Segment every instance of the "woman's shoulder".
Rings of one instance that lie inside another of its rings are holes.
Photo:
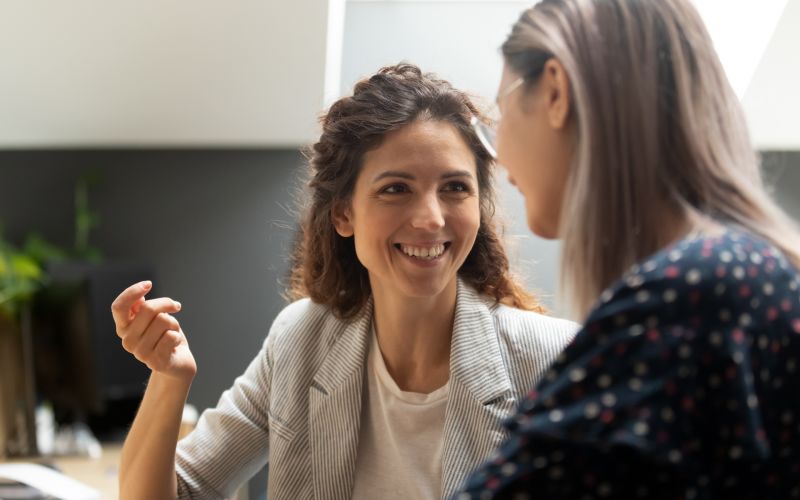
[[[660,315],[684,315],[689,311],[709,319],[713,316],[726,322],[733,313],[746,314],[748,310],[758,311],[767,310],[770,305],[781,301],[786,297],[797,297],[800,283],[798,272],[779,249],[765,240],[746,232],[727,227],[718,234],[683,239],[636,264],[605,291],[589,316],[587,323],[608,315],[619,315],[621,310],[629,312],[639,310],[659,311]]]
[[[566,345],[572,339],[579,328],[578,324],[572,321],[532,311],[523,310],[502,304],[498,304],[490,309],[499,337],[511,340],[523,339],[557,344],[562,347]]]
[[[308,298],[302,298],[287,305],[276,315],[269,332],[268,337],[273,344],[297,343],[308,337],[312,336],[320,342],[324,343],[329,335],[333,335],[346,326],[345,322],[336,317],[330,307],[315,302]]]

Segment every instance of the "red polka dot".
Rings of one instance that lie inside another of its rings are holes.
[[[755,278],[758,276],[759,272],[758,268],[755,266],[750,266],[748,269],[748,274],[751,278]]]
[[[497,478],[491,477],[493,478],[489,478],[486,482],[486,487],[489,489],[495,489],[498,485],[499,487],[499,481]]]
[[[649,341],[655,342],[659,341],[661,338],[660,332],[658,330],[654,329],[650,329],[647,333],[647,337]]]
[[[601,421],[605,423],[609,423],[613,421],[615,417],[615,416],[612,410],[608,409],[607,409],[602,412],[600,417]]]
[[[700,301],[702,297],[702,296],[699,290],[693,290],[689,295],[689,300],[690,304],[695,305],[697,305]]]
[[[742,285],[739,290],[739,295],[742,297],[748,297],[752,294],[751,293],[750,287],[746,285]]]
[[[621,356],[622,355],[627,351],[627,346],[624,344],[617,344],[614,349],[616,354]]]
[[[685,396],[681,402],[681,405],[684,410],[689,412],[693,410],[695,408],[695,404],[694,400],[690,397],[686,397]]]
[[[789,312],[791,309],[791,302],[788,300],[790,299],[784,299],[781,303],[781,309],[785,312]]]
[[[792,322],[792,326],[793,330],[797,333],[800,333],[800,319],[794,319]]]
[[[669,441],[669,435],[666,431],[662,430],[658,431],[656,436],[656,440],[661,443],[665,443]]]
[[[773,341],[771,344],[771,349],[773,353],[778,353],[780,350],[780,344],[777,340],[773,340]]]
[[[590,362],[590,366],[597,368],[601,367],[603,366],[605,361],[603,357],[604,356],[597,356],[593,358],[592,358]]]
[[[680,274],[680,269],[676,266],[672,265],[667,267],[664,272],[665,277],[670,278],[677,278]]]
[[[759,428],[756,432],[756,436],[757,440],[762,441],[766,441],[766,433],[764,429],[763,428]]]
[[[733,330],[732,335],[734,341],[738,344],[742,344],[745,340],[745,335],[744,333],[741,329],[737,328]]]
[[[777,318],[779,313],[776,307],[769,307],[767,311],[767,317],[768,321],[773,321]]]
[[[578,385],[574,386],[573,386],[571,390],[571,394],[574,399],[578,400],[582,399],[585,395],[585,391],[582,386],[576,386]]]
[[[677,388],[676,384],[672,381],[669,381],[664,384],[665,392],[669,395],[673,395],[677,392]]]
[[[712,249],[709,247],[704,247],[701,252],[702,256],[707,258],[711,256],[712,254]]]
[[[720,265],[716,268],[715,274],[718,278],[722,278],[726,276],[727,272],[727,270],[724,266]]]

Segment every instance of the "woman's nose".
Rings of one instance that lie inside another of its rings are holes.
[[[445,224],[443,210],[437,193],[433,195],[427,195],[421,198],[417,204],[413,207],[413,211],[411,219],[411,223],[414,228],[429,230],[437,230],[442,228]]]

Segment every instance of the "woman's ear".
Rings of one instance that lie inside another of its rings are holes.
[[[331,211],[331,215],[336,232],[341,236],[345,238],[351,237],[354,233],[351,218],[352,218],[349,206],[349,204],[342,202],[336,202]]]
[[[550,125],[555,129],[564,129],[568,124],[571,107],[571,99],[569,77],[564,67],[561,62],[554,58],[550,58],[545,64],[541,79],[544,89],[546,97],[547,114]]]

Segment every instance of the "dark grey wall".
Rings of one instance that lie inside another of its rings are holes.
[[[286,277],[288,253],[293,236],[293,219],[286,209],[292,206],[297,179],[304,176],[303,160],[297,151],[166,151],[0,151],[0,217],[7,238],[18,245],[29,230],[36,230],[57,244],[71,245],[73,232],[73,187],[76,178],[87,169],[96,169],[104,180],[90,192],[91,207],[102,216],[102,225],[92,232],[92,242],[104,251],[106,259],[152,263],[158,292],[182,301],[183,311],[178,315],[200,368],[188,400],[202,409],[214,405],[222,391],[242,372],[259,348],[275,315],[284,305],[279,281]]]

